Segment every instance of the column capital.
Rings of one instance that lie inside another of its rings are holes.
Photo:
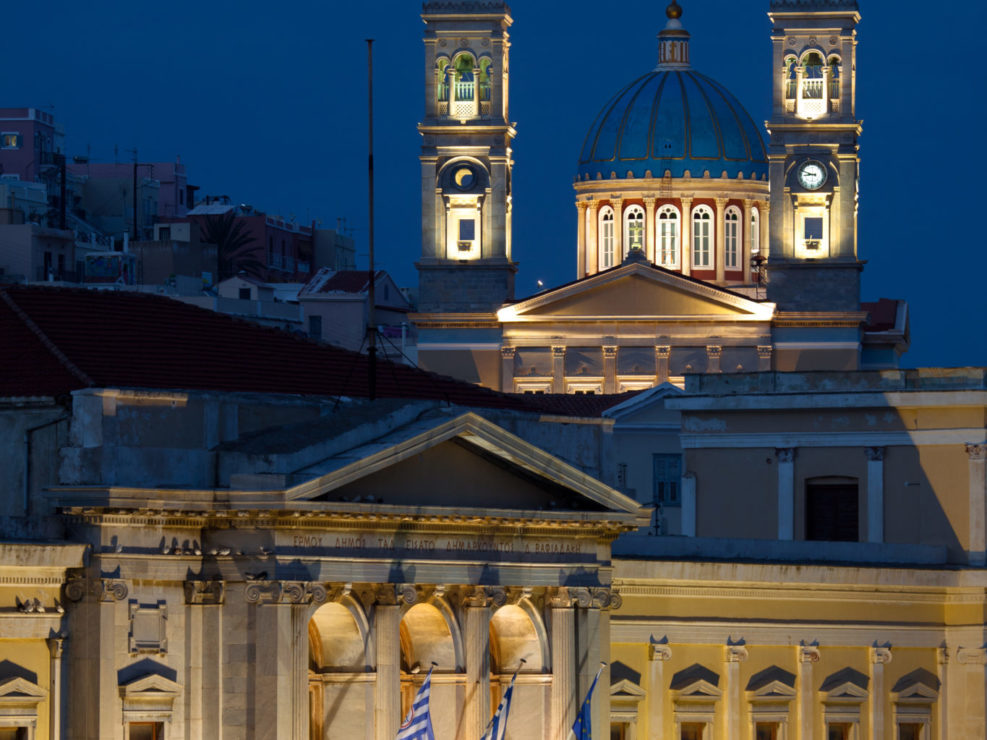
[[[591,203],[588,201],[577,200],[576,203],[577,210],[584,211],[588,209]]]
[[[606,345],[602,347],[603,351],[603,354],[605,358],[611,359],[616,357],[618,350],[618,346],[614,345]]]
[[[876,646],[872,647],[870,653],[871,663],[875,665],[886,665],[891,663],[893,658],[890,645],[886,646]]]
[[[728,203],[730,199],[725,197],[716,197],[714,199],[717,209],[721,209]]]
[[[815,645],[800,645],[798,659],[800,663],[815,663],[819,662],[821,655],[819,647]]]
[[[719,359],[722,353],[722,346],[716,345],[708,345],[706,348],[708,357],[715,359]]]
[[[796,448],[776,448],[775,453],[779,463],[789,463],[794,462],[796,454]]]
[[[738,663],[745,662],[749,657],[749,651],[743,641],[736,643],[728,642],[724,649],[724,658],[726,663]]]
[[[671,346],[667,345],[656,345],[655,348],[656,355],[661,359],[669,359],[671,351]]]
[[[771,359],[773,352],[773,345],[758,345],[756,348],[759,359]]]
[[[570,588],[565,587],[547,588],[545,597],[546,603],[550,608],[557,609],[563,609],[572,608],[575,604],[575,600]]]
[[[110,602],[121,601],[126,598],[129,592],[128,584],[124,580],[108,579],[99,579],[93,582],[93,591],[98,601],[105,602]]]
[[[987,459],[987,443],[969,443],[965,445],[966,452],[970,459],[974,461],[978,461]]]
[[[225,582],[216,578],[216,580],[190,580],[183,583],[186,605],[219,605],[223,603],[225,592]]]
[[[374,591],[373,595],[375,604],[380,606],[415,605],[419,600],[419,590],[414,584],[404,584],[400,585],[390,584],[384,584],[377,587]]]
[[[66,637],[64,633],[62,633],[45,639],[52,658],[56,659],[60,659],[63,654]]]
[[[745,208],[749,210],[753,206],[754,202],[753,199],[747,198],[743,200],[743,204]]]
[[[502,359],[508,359],[506,360],[514,359],[516,355],[517,348],[513,346],[503,346],[500,351]]]
[[[554,358],[564,357],[566,350],[566,345],[552,345],[551,350]]]
[[[658,200],[657,196],[649,195],[642,198],[646,208],[654,208],[654,207]]]
[[[664,662],[670,660],[672,656],[672,650],[668,643],[668,637],[663,637],[661,641],[656,641],[653,635],[650,637],[649,652],[649,661],[659,661]]]
[[[868,447],[864,449],[868,461],[875,462],[879,462],[884,460],[885,451],[885,447]]]
[[[489,586],[474,586],[464,596],[462,604],[467,608],[486,608],[492,606],[500,607],[507,603],[507,590],[501,587]]]

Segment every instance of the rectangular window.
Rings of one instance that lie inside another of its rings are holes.
[[[806,249],[819,249],[823,238],[823,218],[819,217],[806,217],[804,221],[804,236]]]
[[[612,723],[610,736],[611,740],[627,740],[630,736],[627,723]]]
[[[779,728],[778,723],[763,723],[759,722],[756,726],[756,731],[755,740],[779,740]]]
[[[681,725],[680,740],[705,740],[705,729],[706,725],[703,723],[684,723]]]
[[[4,727],[0,729],[0,740],[27,740],[28,736],[27,732],[28,732],[27,728],[22,728]]]
[[[693,222],[693,268],[707,268],[711,266],[711,221],[709,215],[703,211],[695,214]]]
[[[164,740],[163,723],[157,722],[136,722],[129,724],[129,740]]]
[[[170,227],[159,227],[159,241],[170,241],[171,237],[171,231]]]
[[[827,727],[827,740],[851,740],[852,736],[852,725],[849,723],[830,723]]]
[[[681,474],[682,469],[681,456],[677,454],[653,454],[654,505],[681,506],[680,492]]]
[[[459,249],[471,250],[475,239],[475,220],[471,219],[461,219],[459,222]]]
[[[309,336],[314,339],[322,339],[322,316],[309,316]]]
[[[725,225],[725,267],[729,269],[737,269],[739,265],[739,240],[738,236],[739,226],[739,222],[736,217],[732,217],[728,214]]]
[[[903,723],[898,725],[898,740],[922,740],[923,734],[922,736],[923,725],[918,723]]]
[[[806,539],[812,541],[843,541],[854,542],[859,540],[859,504],[858,487],[856,483],[810,483],[806,483]]]
[[[22,139],[19,133],[15,132],[2,132],[0,135],[0,148],[5,149],[19,149],[21,146]]]
[[[251,288],[239,288],[239,299],[244,300],[251,300]]]

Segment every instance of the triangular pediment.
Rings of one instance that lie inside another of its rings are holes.
[[[0,683],[0,705],[8,705],[12,704],[23,705],[35,705],[46,698],[48,694],[45,689],[22,677],[15,677]]]
[[[172,698],[181,694],[181,685],[158,674],[150,674],[130,682],[120,687],[121,695],[127,698],[142,697]]]
[[[578,320],[583,319],[606,320],[680,320],[690,318],[698,320],[751,321],[769,321],[774,313],[774,304],[757,302],[731,291],[651,265],[631,263],[540,294],[503,308],[497,313],[501,323]]]
[[[308,470],[313,478],[284,492],[292,500],[329,501],[421,508],[470,509],[558,512],[576,511],[634,519],[648,516],[638,503],[583,472],[474,413],[465,413],[448,420],[428,419],[396,431],[383,438],[325,460]]]

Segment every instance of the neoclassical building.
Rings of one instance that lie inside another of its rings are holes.
[[[681,382],[686,373],[895,367],[908,345],[908,312],[904,301],[861,302],[856,236],[857,142],[861,124],[855,119],[856,3],[774,3],[772,9],[776,63],[770,79],[774,100],[768,146],[744,105],[721,84],[695,69],[681,7],[672,1],[659,40],[657,65],[614,94],[591,124],[577,162],[575,184],[577,230],[575,281],[519,300],[513,294],[515,268],[511,254],[511,141],[515,133],[508,116],[510,10],[500,2],[426,3],[426,120],[421,124],[423,236],[419,312],[412,317],[420,330],[419,361],[423,367],[511,393],[610,393]]]

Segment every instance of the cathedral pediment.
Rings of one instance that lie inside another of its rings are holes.
[[[774,312],[774,304],[757,302],[737,293],[648,264],[631,263],[532,297],[501,309],[497,315],[502,323],[580,320],[620,320],[649,321],[693,319],[699,320],[752,321],[770,321]]]

